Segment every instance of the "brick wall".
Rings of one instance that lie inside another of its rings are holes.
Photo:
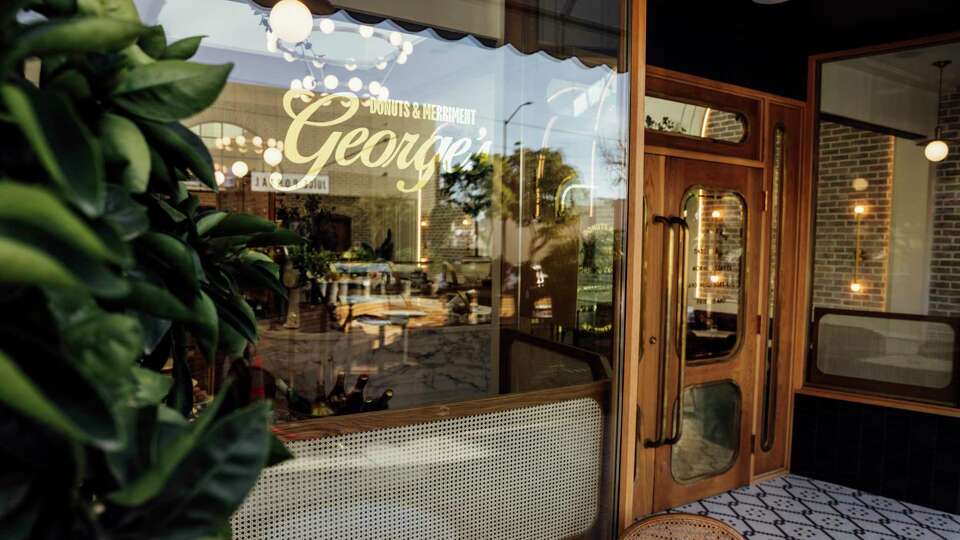
[[[819,175],[817,183],[816,229],[813,292],[815,306],[882,311],[886,306],[886,297],[891,198],[894,157],[894,137],[823,121],[820,136]],[[858,276],[863,289],[857,293],[850,290],[855,268],[856,218],[853,210],[858,204],[867,209],[861,220],[860,239],[862,258]],[[866,180],[866,186],[861,182],[854,183],[855,178]]]
[[[745,134],[744,124],[742,119],[736,114],[725,111],[713,109],[709,109],[706,116],[704,131],[704,137],[721,141],[738,142],[742,141]]]
[[[933,230],[930,271],[929,311],[931,315],[960,316],[960,148],[952,144],[949,157],[937,166],[936,181],[934,192]],[[960,90],[956,90],[950,95],[945,97],[941,111],[945,139],[957,139],[960,135]]]

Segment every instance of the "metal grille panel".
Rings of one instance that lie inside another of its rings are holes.
[[[289,443],[295,459],[264,471],[258,483],[232,520],[234,538],[241,540],[266,539],[272,540],[359,539],[558,539],[586,532],[598,516],[598,494],[601,474],[603,414],[597,401],[588,398],[572,401],[404,427]]]

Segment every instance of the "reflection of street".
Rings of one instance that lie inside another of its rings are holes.
[[[258,348],[267,370],[291,383],[297,392],[312,400],[318,380],[331,389],[337,373],[346,373],[348,387],[360,374],[370,375],[367,396],[377,396],[389,387],[395,391],[390,408],[400,408],[483,397],[495,392],[491,382],[491,328],[489,324],[464,324],[449,326],[447,307],[440,299],[416,298],[406,302],[399,296],[369,296],[363,302],[336,307],[336,326],[341,331],[328,331],[322,306],[302,306],[301,329],[291,330],[265,323],[261,326],[261,340]]]

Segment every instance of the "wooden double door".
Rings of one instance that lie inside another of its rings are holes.
[[[750,481],[757,385],[756,373],[761,326],[764,177],[763,169],[733,164],[648,154],[645,162],[646,190],[644,265],[644,364],[639,419],[641,452],[651,464],[639,485],[652,488],[652,511],[659,511],[746,484]]]

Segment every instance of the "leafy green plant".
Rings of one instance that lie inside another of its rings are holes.
[[[202,414],[194,418],[188,347],[196,346],[209,363],[220,357],[241,363],[244,349],[258,338],[257,320],[241,293],[249,287],[268,288],[283,295],[275,263],[255,248],[298,243],[298,237],[259,217],[214,211],[200,212],[198,198],[188,193],[182,181],[196,179],[216,190],[212,160],[201,140],[178,122],[207,108],[222,91],[231,67],[188,62],[199,46],[200,37],[167,43],[162,27],[144,27],[131,0],[12,0],[0,5],[0,139],[0,339],[0,538],[180,539],[229,537],[229,519],[265,466],[288,456],[268,428],[268,406],[230,388],[229,382]],[[24,75],[29,64],[39,64],[39,79],[32,82]],[[26,9],[41,17],[21,17]],[[172,374],[162,370],[172,358]]]
[[[337,255],[333,252],[325,250],[317,250],[304,246],[297,246],[289,249],[289,256],[295,268],[296,267],[304,278],[318,279],[329,277],[332,273],[331,264],[338,260]]]

